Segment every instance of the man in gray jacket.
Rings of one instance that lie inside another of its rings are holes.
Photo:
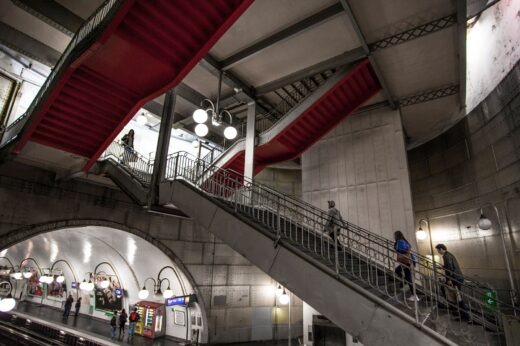
[[[327,201],[329,209],[328,208],[327,220],[325,226],[325,232],[334,240],[339,233],[341,225],[345,226],[345,223],[343,219],[339,210],[335,208],[335,202],[331,200]]]

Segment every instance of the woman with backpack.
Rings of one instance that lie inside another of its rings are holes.
[[[131,129],[128,133],[124,135],[121,139],[124,149],[121,162],[123,164],[127,164],[130,162],[134,162],[135,160],[134,143],[134,138],[135,134],[133,129]]]
[[[394,248],[397,254],[397,259],[398,265],[395,269],[395,275],[402,279],[404,274],[404,278],[407,283],[412,294],[407,300],[412,301],[419,301],[420,299],[414,291],[414,287],[412,281],[412,268],[415,264],[415,258],[411,251],[411,245],[406,239],[401,231],[396,231],[394,234]]]

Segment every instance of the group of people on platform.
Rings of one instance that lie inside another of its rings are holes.
[[[119,328],[118,340],[124,339],[125,329],[126,324],[128,320],[128,339],[129,343],[133,338],[135,333],[136,328],[136,324],[140,321],[140,316],[135,307],[130,314],[129,316],[125,310],[126,309],[122,309],[118,317],[118,311],[114,311],[112,317],[110,321],[111,331],[111,338],[115,340],[117,331]]]
[[[69,293],[69,295],[66,300],[64,306],[63,318],[65,319],[69,317],[74,301],[73,297],[71,293]],[[80,312],[82,298],[80,297],[76,300],[75,307],[75,311],[74,315],[76,318],[79,314],[79,310]]]
[[[436,244],[437,253],[443,257],[443,265],[438,265],[444,272],[444,280],[438,283],[441,291],[448,303],[448,307],[455,320],[466,321],[469,323],[473,323],[470,317],[469,310],[462,298],[461,292],[464,278],[456,257],[448,251],[447,247],[443,244]],[[401,231],[394,231],[394,248],[396,255],[396,266],[394,270],[396,278],[405,281],[411,294],[407,299],[410,301],[420,301],[421,288],[414,285],[412,272],[417,262],[417,257],[413,254],[411,245]],[[335,206],[335,202],[331,200],[328,203],[328,209],[327,218],[324,231],[334,242],[334,246],[338,246],[338,252],[343,250],[342,245],[339,239],[342,227],[346,228],[347,224],[343,219],[341,213]]]

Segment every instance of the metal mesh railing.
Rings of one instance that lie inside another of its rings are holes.
[[[72,39],[42,86],[26,112],[6,128],[3,134],[0,146],[4,146],[14,140],[22,130],[30,115],[34,113],[40,105],[41,101],[46,98],[54,85],[63,73],[68,65],[84,51],[84,49],[76,50],[79,45],[88,42],[98,35],[117,11],[123,0],[108,0],[101,6],[86,20]]]
[[[444,330],[448,335],[455,335],[469,343],[473,342],[475,338],[495,338],[500,345],[503,331],[501,315],[504,311],[514,314],[518,313],[517,307],[497,299],[491,304],[485,301],[486,289],[484,285],[462,283],[459,290],[449,283],[454,280],[450,274],[438,269],[434,272],[431,260],[415,252],[416,264],[406,267],[412,274],[410,280],[395,273],[396,255],[393,242],[348,222],[336,223],[333,227],[340,230],[336,241],[323,230],[330,228],[330,220],[327,213],[303,201],[287,196],[268,187],[249,181],[234,171],[219,169],[186,153],[177,153],[170,156],[167,164],[166,179],[181,179],[212,197],[224,202],[236,212],[242,214],[268,229],[279,238],[287,239],[303,251],[322,261],[338,275],[345,276],[384,299],[389,300],[416,320],[417,324],[425,324],[438,331]],[[420,296],[420,301],[410,300],[408,296]],[[406,294],[402,286],[411,286],[410,292]],[[470,321],[470,329],[465,319]]]

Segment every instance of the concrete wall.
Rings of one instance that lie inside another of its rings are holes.
[[[515,0],[509,1],[500,1],[481,14],[475,21],[471,21],[467,30],[467,67],[466,71],[467,85],[466,103],[468,112],[472,111],[502,80],[520,59],[520,25],[520,0]]]
[[[287,334],[287,319],[280,318],[275,326],[274,290],[275,282],[228,246],[212,236],[209,232],[189,220],[148,213],[136,205],[119,190],[80,180],[56,181],[53,173],[8,161],[0,167],[0,250],[36,235],[57,229],[91,225],[111,227],[132,233],[152,243],[168,256],[184,273],[201,299],[202,318],[209,329],[204,331],[203,341],[230,343],[274,338],[275,333],[278,338],[285,338]],[[301,336],[302,305],[301,300],[293,299],[292,312],[292,336]],[[286,308],[276,310],[282,317]]]
[[[506,267],[505,252],[510,260],[516,287],[520,284],[520,215],[520,65],[518,62],[511,72],[500,83],[483,102],[453,128],[437,138],[409,152],[409,159],[412,183],[413,200],[417,221],[421,218],[430,218],[434,243],[445,243],[458,258],[465,274],[475,276],[497,287],[505,289],[511,288]],[[480,206],[485,206],[483,213],[493,221],[493,228],[487,232],[477,228]],[[418,243],[422,253],[429,253],[429,244],[427,240]],[[504,250],[500,232],[504,234],[506,250]],[[497,207],[502,228],[500,227],[498,218],[493,206]]]
[[[295,197],[300,198],[302,197],[302,171],[299,169],[290,169],[270,168],[266,168],[255,177],[255,181],[262,184],[269,186],[276,190]]]
[[[413,216],[407,161],[403,133],[399,111],[384,109],[351,116],[330,133],[304,153],[302,160],[303,198],[321,209],[327,209],[327,200],[334,199],[344,218],[351,222],[388,238],[393,238],[394,230],[402,230],[411,241],[414,237]]]

